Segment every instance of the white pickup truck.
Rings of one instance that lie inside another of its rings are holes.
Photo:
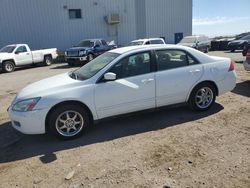
[[[12,44],[14,45],[10,45],[3,47],[0,51],[0,69],[1,67],[4,72],[11,72],[15,70],[15,66],[16,67],[28,65],[35,64],[43,62],[44,64],[48,66],[52,64],[53,60],[55,60],[58,56],[58,52],[56,48],[31,51],[28,45],[26,44]]]

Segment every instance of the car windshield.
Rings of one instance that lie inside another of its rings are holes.
[[[0,48],[0,53],[12,53],[16,47],[17,46],[7,46],[3,47],[1,50]]]
[[[134,46],[143,45],[143,41],[134,41],[132,42],[131,42],[127,45],[130,46]]]
[[[248,35],[243,37],[239,40],[250,40],[250,35]]]
[[[95,43],[93,40],[86,40],[82,41],[76,45],[74,46],[77,47],[93,47]]]
[[[196,42],[196,38],[183,38],[180,43],[195,43]]]
[[[70,75],[70,77],[79,80],[84,80],[88,79],[92,77],[106,66],[119,56],[120,56],[120,54],[108,52],[105,53],[99,56],[79,69],[75,71],[73,71]]]

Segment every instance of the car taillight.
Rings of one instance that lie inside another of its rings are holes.
[[[246,61],[250,61],[250,49],[249,49],[246,55]]]
[[[230,66],[228,71],[230,71],[228,72],[234,71],[234,63],[235,62],[231,61]]]

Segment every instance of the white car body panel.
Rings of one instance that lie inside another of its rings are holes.
[[[97,84],[95,88],[95,103],[98,116],[100,119],[103,118],[116,115],[147,109],[155,107],[155,79],[154,77],[155,73],[149,73],[149,74],[132,77],[124,79],[119,79],[113,82],[101,83]],[[110,96],[110,93],[105,91],[112,91],[112,96]],[[110,98],[113,98],[111,103]]]
[[[77,101],[87,106],[92,114],[94,120],[98,120],[107,117],[152,108],[178,103],[187,102],[191,92],[196,85],[204,81],[209,81],[214,82],[218,89],[218,94],[220,95],[226,92],[233,90],[236,84],[236,75],[235,71],[229,71],[231,60],[227,58],[212,57],[191,48],[173,45],[151,45],[147,46],[134,46],[115,49],[108,52],[121,54],[119,56],[90,79],[82,81],[70,78],[68,74],[63,74],[46,79],[35,83],[28,86],[19,92],[9,109],[9,113],[13,127],[22,132],[28,134],[41,134],[45,133],[46,117],[52,107],[60,103],[67,101]],[[201,64],[194,65],[162,71],[153,72],[146,74],[103,83],[97,82],[109,69],[123,58],[131,54],[153,50],[161,50],[163,49],[178,49],[183,50],[193,55]],[[11,109],[15,103],[25,99],[35,98],[36,97],[41,97],[40,101],[36,105],[32,112],[15,112]],[[15,121],[19,121],[22,127],[15,126]]]
[[[168,105],[185,102],[190,89],[191,88],[195,85],[197,84],[203,74],[203,65],[199,64],[200,65],[196,65],[184,67],[162,71],[156,73],[156,106],[159,107],[163,106]]]

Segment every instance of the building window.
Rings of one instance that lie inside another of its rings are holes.
[[[81,19],[82,18],[81,9],[69,9],[69,18],[72,19]]]

